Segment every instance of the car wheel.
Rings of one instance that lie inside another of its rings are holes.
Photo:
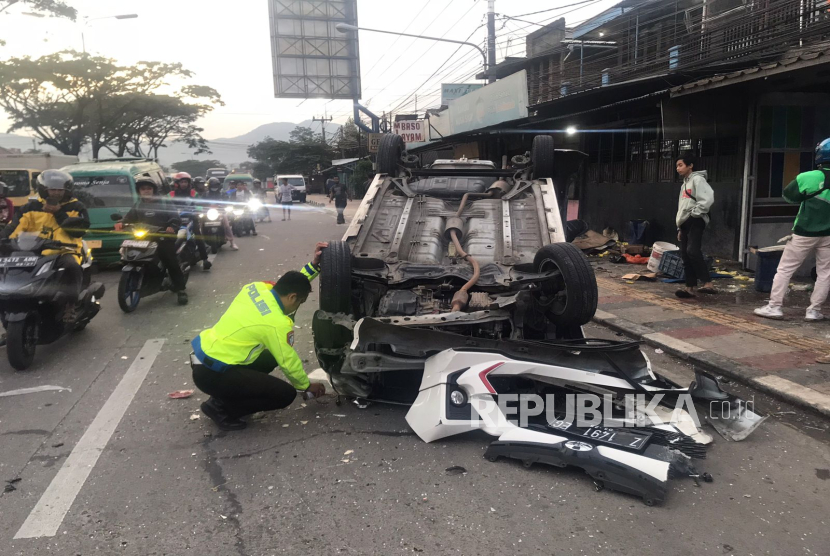
[[[399,164],[402,164],[402,157],[404,149],[404,143],[401,136],[394,134],[385,134],[381,139],[378,149],[377,162],[378,173],[387,174],[393,177],[397,177]]]
[[[598,290],[595,274],[584,254],[574,245],[567,243],[557,243],[544,246],[537,253],[534,259],[534,265],[537,272],[544,273],[558,271],[556,279],[543,283],[539,301],[551,322],[559,326],[580,326],[589,322],[596,312],[598,300]]]
[[[351,256],[349,246],[343,241],[329,242],[328,248],[323,249],[321,258],[320,295],[320,309],[327,312],[336,313],[351,313]]]
[[[533,179],[553,178],[554,174],[554,157],[555,151],[553,137],[546,135],[539,135],[534,137],[532,145],[531,157],[531,161],[533,165]]]

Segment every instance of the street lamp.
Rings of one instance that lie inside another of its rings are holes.
[[[118,15],[101,17],[90,19],[87,16],[83,17],[84,21],[81,34],[82,40],[83,53],[86,54],[84,31],[87,27],[91,21],[96,21],[106,19],[115,19],[119,20],[130,19],[134,19],[139,17],[138,14],[120,14]]]
[[[487,56],[483,49],[476,44],[464,41],[412,34],[402,33],[397,32],[359,27],[343,23],[339,23],[335,25],[336,30],[342,33],[361,31],[373,32],[408,37],[431,40],[441,42],[445,42],[470,46],[476,49],[482,55],[484,68],[486,77],[487,73]]]

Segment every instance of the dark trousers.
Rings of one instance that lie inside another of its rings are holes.
[[[65,254],[58,259],[56,267],[64,269],[63,286],[67,295],[74,301],[78,299],[83,286],[83,269],[73,255]]]
[[[274,358],[267,350],[249,366],[231,366],[224,372],[216,372],[202,365],[193,365],[193,379],[195,384],[201,391],[222,402],[232,417],[240,417],[262,411],[270,411],[284,408],[292,403],[296,395],[296,389],[288,383],[269,374],[278,366]]]
[[[186,287],[186,283],[176,252],[176,243],[172,240],[159,240],[157,252],[160,260],[169,274],[172,284],[171,290],[174,292],[184,291]]]
[[[705,283],[710,281],[710,273],[702,252],[702,238],[706,223],[702,218],[697,218],[691,217],[680,226],[681,253],[684,264],[686,285],[688,287],[696,287],[699,281]]]
[[[194,240],[196,244],[200,257],[200,259],[204,261],[208,260],[208,254],[206,245],[203,239],[203,235],[200,222],[198,218],[194,218],[192,222],[192,232],[194,236]]]

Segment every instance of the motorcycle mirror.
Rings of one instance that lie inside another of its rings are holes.
[[[120,214],[116,214],[111,214],[110,218],[112,219],[110,220],[117,222],[117,221],[121,221],[123,218],[124,217]]]

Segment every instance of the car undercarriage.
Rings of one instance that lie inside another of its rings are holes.
[[[493,461],[501,456],[558,466],[575,465],[584,469],[599,486],[639,495],[648,505],[664,500],[668,478],[678,476],[700,477],[691,460],[704,457],[712,438],[702,430],[697,410],[726,438],[741,441],[764,420],[749,405],[721,390],[714,377],[698,372],[692,387],[681,387],[656,373],[637,343],[585,339],[582,328],[596,312],[598,294],[594,272],[584,255],[568,241],[564,217],[566,185],[553,181],[555,152],[550,137],[536,136],[530,155],[513,157],[511,168],[498,169],[489,161],[441,160],[424,169],[408,167],[400,138],[386,136],[378,156],[379,171],[342,239],[323,251],[319,310],[313,316],[316,355],[338,395],[364,400],[412,405],[406,420],[425,442],[479,428],[497,437],[486,454]],[[592,395],[602,418],[587,426],[564,401]],[[542,414],[522,415],[522,396],[544,401]],[[648,404],[645,409],[629,402],[638,397]]]

